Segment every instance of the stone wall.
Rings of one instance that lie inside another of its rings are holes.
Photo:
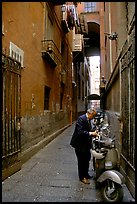
[[[69,122],[65,113],[63,112],[65,111],[61,111],[57,113],[53,113],[49,111],[47,111],[43,113],[43,114],[35,116],[27,116],[22,118],[21,123],[21,136],[22,152],[35,145],[53,133],[67,125]]]

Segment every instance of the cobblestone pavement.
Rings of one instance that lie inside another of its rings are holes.
[[[37,153],[30,159],[26,163],[22,165],[22,169],[11,176],[2,182],[2,202],[102,202],[99,190],[95,186],[95,180],[91,179],[89,185],[85,185],[79,181],[77,171],[77,162],[74,150],[69,144],[70,142],[71,136],[74,130],[74,123],[69,127],[63,132]],[[132,197],[128,190],[126,186],[123,186],[124,192],[124,197],[123,202],[132,202]],[[92,161],[91,159],[90,170],[89,174],[94,175],[94,171],[92,169]]]

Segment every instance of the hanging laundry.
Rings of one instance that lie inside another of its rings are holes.
[[[74,24],[74,15],[72,9],[68,9],[67,12],[67,20],[68,26],[70,30],[73,30]]]

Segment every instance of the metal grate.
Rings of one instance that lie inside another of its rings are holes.
[[[122,110],[123,130],[122,145],[122,152],[125,158],[135,167],[135,59],[134,40],[134,36],[130,42],[126,41],[124,46],[123,47],[121,58],[121,77],[122,97],[121,103]]]
[[[18,160],[18,154],[21,150],[21,143],[20,128],[21,116],[20,118],[21,104],[21,64],[15,60],[10,57],[5,55],[6,54],[2,54],[2,82],[3,92],[2,97],[3,101],[2,118],[3,123],[2,127],[3,131],[2,140],[2,163],[3,163],[2,167],[3,169],[12,164]]]

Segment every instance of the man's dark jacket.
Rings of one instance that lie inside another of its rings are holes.
[[[84,151],[91,149],[92,139],[93,138],[89,135],[89,131],[91,131],[90,126],[88,122],[88,120],[86,116],[86,114],[82,115],[81,115],[76,122],[75,129],[71,139],[70,144],[71,146],[77,149],[81,149],[79,150]]]

